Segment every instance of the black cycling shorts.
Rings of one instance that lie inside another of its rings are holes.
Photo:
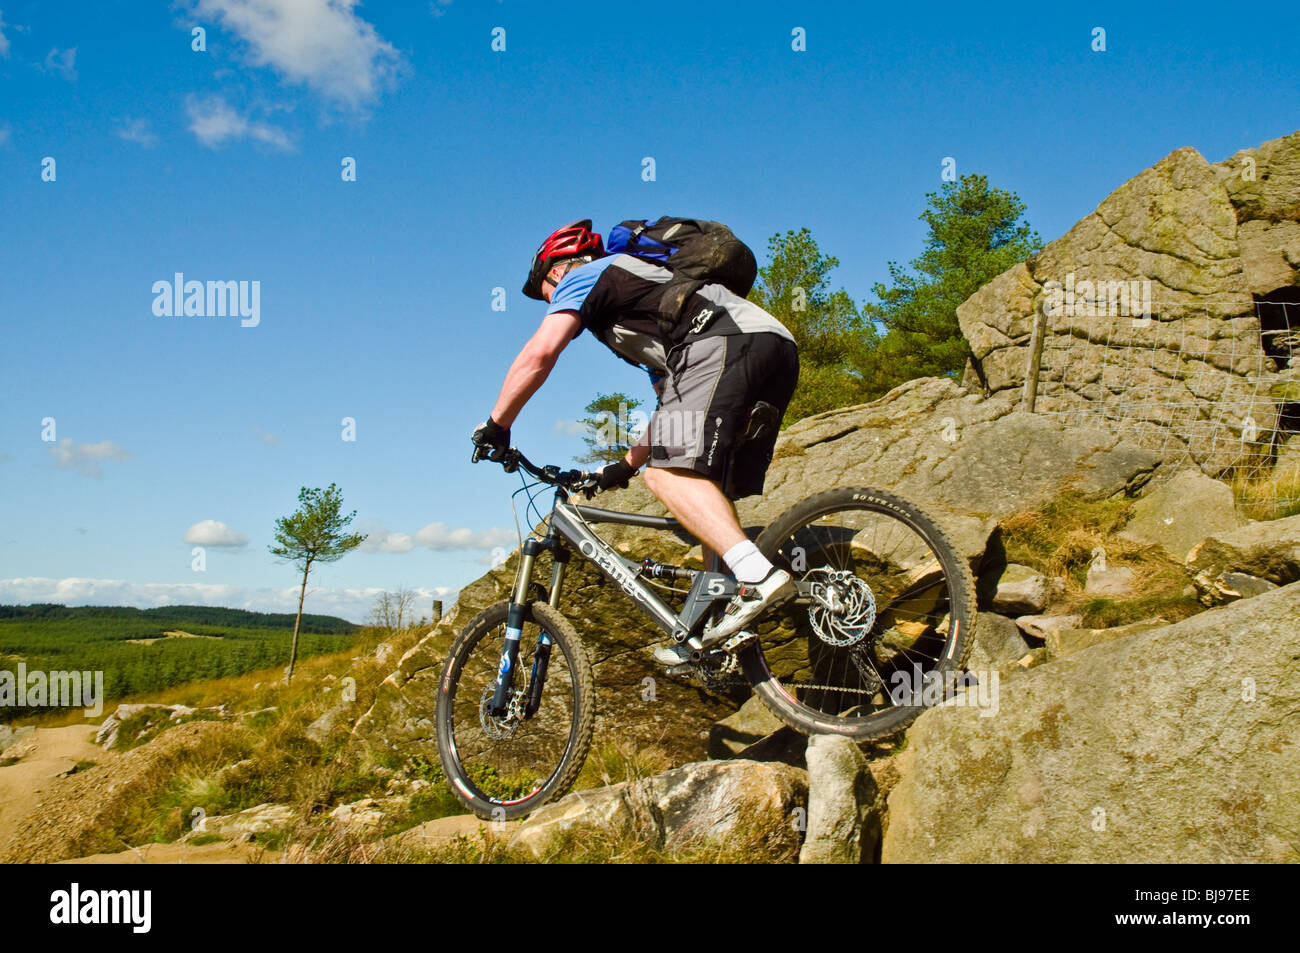
[[[734,446],[747,422],[750,409],[759,400],[775,405],[784,415],[797,383],[799,367],[796,344],[777,333],[762,332],[699,338],[677,345],[667,355],[668,372],[659,405],[650,422],[650,466],[689,469],[723,485]],[[775,428],[767,437],[746,443],[735,457],[731,479],[733,500],[761,493],[777,435]]]

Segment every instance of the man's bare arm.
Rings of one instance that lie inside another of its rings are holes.
[[[492,419],[505,428],[509,428],[529,399],[544,383],[562,351],[582,327],[576,312],[564,311],[547,315],[535,333],[520,351],[508,371],[497,402],[491,414]]]
[[[650,450],[650,432],[648,426],[646,431],[636,445],[632,446],[626,454],[624,459],[634,471],[639,470],[648,459]]]

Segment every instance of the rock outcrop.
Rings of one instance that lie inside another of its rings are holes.
[[[1243,595],[1253,595],[1268,588],[1251,579],[1275,586],[1288,584],[1300,578],[1300,514],[1288,518],[1252,524],[1226,533],[1211,536],[1196,544],[1188,556],[1187,565],[1203,602],[1208,605],[1230,601]]]
[[[630,835],[655,848],[676,851],[700,847],[723,847],[731,837],[762,842],[775,851],[796,849],[802,837],[808,794],[807,772],[784,764],[736,760],[690,764],[649,778],[574,793],[531,814],[510,838],[510,846],[526,848],[541,857],[556,838],[569,834],[580,836],[598,833],[617,839]]]
[[[879,838],[880,812],[885,802],[858,746],[850,740],[839,736],[824,735],[809,737],[806,756],[809,784],[807,826],[798,861],[804,864],[861,864],[864,858],[872,859]]]
[[[1300,131],[1212,165],[1191,148],[1179,149],[1121,186],[1062,237],[985,285],[958,308],[958,319],[974,353],[966,380],[992,394],[1016,392],[1025,382],[1035,313],[1044,314],[1045,330],[1036,410],[1107,427],[1138,443],[1168,451],[1171,440],[1208,473],[1216,476],[1255,457],[1270,458],[1294,425],[1278,419],[1300,374],[1300,331],[1276,303],[1300,300]]]
[[[1228,485],[1208,477],[1195,468],[1179,472],[1161,486],[1146,495],[1135,504],[1131,518],[1119,535],[1138,543],[1158,546],[1181,563],[1197,543],[1217,533],[1230,532],[1250,522],[1235,510],[1233,493]]]
[[[889,822],[883,845],[883,862],[1101,862],[1190,863],[1293,862],[1300,859],[1300,754],[1294,722],[1300,703],[1300,626],[1300,584],[1293,584],[1177,623],[1095,646],[1034,669],[1002,685],[997,717],[985,718],[971,707],[943,706],[924,712],[910,730],[903,777],[889,798]]]

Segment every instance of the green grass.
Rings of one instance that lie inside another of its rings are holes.
[[[170,710],[154,708],[138,712],[123,721],[120,725],[112,747],[113,751],[124,752],[148,742],[169,727],[189,722],[218,720],[219,716],[215,712],[201,711],[172,720]]]
[[[1205,607],[1201,605],[1195,597],[1183,595],[1181,591],[1157,593],[1123,601],[1100,598],[1090,600],[1081,607],[1082,626],[1088,628],[1107,628],[1126,625],[1140,620],[1159,616],[1170,622],[1177,622],[1203,611]]]
[[[204,607],[173,607],[145,610],[123,607],[73,607],[40,605],[36,606],[0,606],[0,667],[16,674],[19,661],[30,671],[73,671],[102,672],[105,700],[172,688],[193,682],[229,677],[288,664],[293,616]],[[348,648],[356,642],[359,627],[332,617],[305,616],[298,654],[303,659]],[[43,713],[46,708],[6,707],[4,721]],[[181,631],[206,638],[164,638],[166,631]],[[129,640],[158,639],[150,645]]]

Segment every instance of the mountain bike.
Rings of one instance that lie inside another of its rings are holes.
[[[579,635],[560,610],[565,572],[574,552],[590,561],[669,637],[689,651],[689,659],[669,672],[694,675],[708,688],[720,689],[746,681],[781,722],[805,734],[835,733],[863,742],[894,735],[915,720],[929,699],[916,690],[923,682],[959,671],[971,649],[976,601],[972,572],[933,519],[920,508],[890,491],[844,486],[813,495],[790,508],[760,534],[755,543],[765,556],[794,577],[797,593],[780,605],[769,607],[750,629],[707,649],[700,640],[724,609],[739,585],[716,558],[706,570],[628,558],[593,529],[603,522],[690,535],[671,517],[618,512],[578,502],[595,491],[592,473],[535,465],[513,447],[498,458],[508,472],[519,471],[530,502],[554,486],[553,506],[522,545],[511,598],[479,612],[454,639],[437,688],[436,733],[441,762],[456,797],[479,817],[497,820],[519,817],[564,794],[575,781],[590,751],[595,715],[593,672]],[[538,559],[547,552],[553,558],[548,586],[533,579]]]

